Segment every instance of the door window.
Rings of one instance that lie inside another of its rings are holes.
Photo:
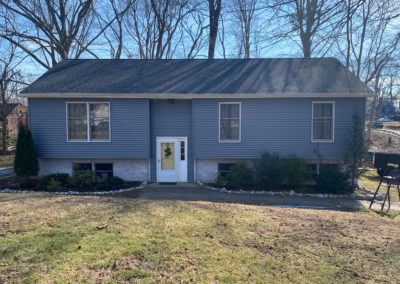
[[[174,170],[175,168],[175,144],[170,142],[162,142],[161,145],[161,169],[164,170]]]

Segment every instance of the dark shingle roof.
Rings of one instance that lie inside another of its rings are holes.
[[[339,61],[333,58],[306,59],[282,58],[280,59],[251,59],[247,60],[233,59],[226,59],[204,60],[200,59],[190,60],[131,60],[83,59],[63,61],[47,72],[23,91],[24,94],[33,93],[73,93],[144,94],[263,94],[348,93],[368,93],[372,91],[342,65]]]

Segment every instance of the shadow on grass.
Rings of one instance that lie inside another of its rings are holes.
[[[397,219],[400,215],[400,213],[396,211],[392,211],[380,210],[381,211],[375,210],[370,210],[373,212],[377,215],[381,217],[386,218],[393,220]]]
[[[272,206],[287,208],[299,208],[325,210],[356,211],[365,210],[363,204],[358,200],[350,198],[331,198],[303,197],[287,195],[274,195],[248,194],[230,193],[215,191],[199,185],[181,186],[162,186],[153,184],[148,186],[141,190],[114,195],[115,198],[122,198],[146,200],[160,200],[183,201],[198,201],[220,203],[231,203],[247,205]]]

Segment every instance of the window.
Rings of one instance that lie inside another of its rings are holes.
[[[109,103],[96,103],[67,103],[68,137],[68,141],[110,141],[110,122]]]
[[[219,142],[240,142],[240,135],[241,103],[220,103],[219,108],[219,120],[220,118],[219,125]]]
[[[74,163],[73,166],[73,170],[74,172],[81,171],[92,171],[92,163]]]
[[[87,108],[86,104],[79,104],[76,103],[72,104],[68,104],[68,130],[69,140],[87,140],[88,136],[87,135]]]
[[[89,104],[90,110],[90,139],[93,140],[109,140],[109,106],[108,104],[100,103],[91,104],[93,103]]]
[[[334,102],[312,102],[312,142],[334,142],[334,121],[335,111]]]
[[[185,161],[185,141],[180,141],[180,159],[181,161]]]
[[[111,163],[96,163],[95,165],[94,163],[95,169],[95,174],[103,180],[109,179],[109,178],[113,177],[113,164]]]
[[[73,163],[73,169],[74,173],[78,171],[92,171],[95,175],[99,177],[103,180],[107,180],[109,178],[113,177],[113,164],[111,163]]]
[[[234,163],[219,163],[218,166],[218,172],[219,176],[222,176],[220,177],[225,178],[230,171],[232,167],[233,165],[234,167]]]

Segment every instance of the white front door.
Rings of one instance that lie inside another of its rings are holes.
[[[156,152],[157,156],[157,182],[187,182],[187,137],[157,137],[157,148]]]

